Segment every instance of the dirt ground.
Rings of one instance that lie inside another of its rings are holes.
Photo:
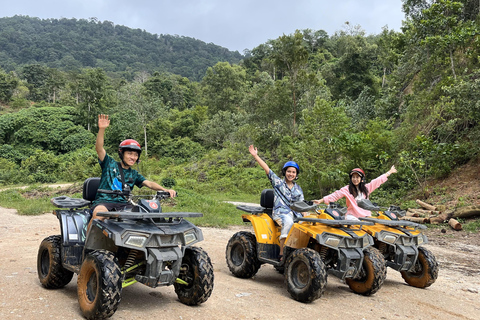
[[[439,277],[431,287],[424,289],[413,288],[405,284],[399,273],[389,268],[384,286],[374,296],[366,297],[352,293],[348,286],[333,276],[329,276],[325,294],[313,303],[306,304],[293,301],[286,289],[283,276],[275,271],[271,265],[263,265],[254,279],[239,279],[231,276],[225,261],[225,247],[228,240],[237,230],[249,230],[250,226],[225,229],[202,228],[206,240],[198,245],[208,252],[214,266],[214,290],[208,301],[198,307],[189,307],[179,303],[172,287],[161,287],[154,289],[138,284],[125,288],[120,305],[112,319],[297,319],[301,318],[318,319],[478,319],[480,312],[480,235],[451,231],[442,234],[439,229],[427,231],[431,243],[426,245],[435,255],[440,265]],[[36,261],[38,247],[43,238],[59,233],[59,223],[54,215],[26,216],[17,215],[14,210],[0,208],[0,319],[83,319],[77,302],[76,277],[65,288],[57,290],[49,290],[42,288],[37,278]]]

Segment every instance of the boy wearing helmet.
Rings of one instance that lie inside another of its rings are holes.
[[[168,191],[171,197],[175,197],[177,193],[173,190],[168,190],[156,183],[145,179],[142,175],[130,167],[139,162],[139,158],[141,153],[141,147],[139,143],[132,139],[128,139],[121,142],[119,146],[118,153],[121,161],[117,163],[114,159],[107,154],[104,148],[104,137],[105,131],[110,122],[108,115],[100,114],[98,117],[98,125],[99,129],[96,140],[95,148],[98,155],[99,161],[102,171],[99,189],[112,190],[123,190],[122,180],[133,190],[134,186],[140,187],[145,186],[153,190],[162,191]],[[104,220],[106,217],[97,216],[97,212],[113,211],[131,207],[123,197],[109,194],[97,193],[95,200],[93,202],[93,212],[89,227],[94,219]],[[121,174],[119,170],[123,170],[123,180]]]
[[[259,165],[263,168],[272,184],[274,191],[274,197],[273,218],[281,227],[281,234],[279,238],[280,246],[279,260],[282,260],[285,241],[294,222],[294,217],[302,217],[302,213],[295,212],[288,206],[297,201],[303,201],[304,199],[303,191],[299,185],[294,182],[296,180],[300,171],[299,165],[293,161],[289,161],[284,164],[282,171],[284,179],[279,178],[258,155],[257,149],[252,145],[249,146],[249,151]]]
[[[330,202],[334,202],[343,197],[346,197],[347,211],[345,219],[349,220],[358,220],[358,218],[371,216],[371,212],[361,208],[357,205],[357,201],[363,199],[368,199],[370,194],[382,184],[387,181],[390,174],[398,172],[393,165],[389,171],[373,180],[369,183],[365,184],[365,172],[359,168],[352,169],[349,175],[349,185],[342,188],[329,195],[326,196],[322,199],[312,201],[316,204],[324,203],[328,205]]]

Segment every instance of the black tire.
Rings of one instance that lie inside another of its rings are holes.
[[[321,297],[325,289],[327,281],[327,271],[319,253],[309,248],[303,248],[301,249],[297,249],[287,257],[285,271],[285,281],[287,285],[287,289],[293,299],[302,302],[311,302]]]
[[[411,271],[401,271],[402,278],[406,281],[406,283],[412,286],[420,288],[425,288],[433,284],[436,280],[438,276],[438,271],[439,267],[435,257],[432,252],[423,247],[418,247],[418,257],[416,262]]]
[[[384,282],[386,277],[386,266],[384,258],[378,249],[373,247],[369,247],[364,250],[364,259],[362,269],[356,279],[346,278],[345,281],[353,292],[367,296],[374,294],[380,289]]]
[[[37,257],[37,271],[40,282],[45,288],[52,289],[62,288],[70,282],[74,273],[66,269],[62,266],[61,259],[61,235],[53,235],[55,236],[50,236],[44,239],[40,245]]]
[[[241,278],[251,278],[257,273],[261,265],[257,256],[256,239],[254,235],[249,232],[241,231],[234,234],[229,241],[226,248],[226,261],[230,271],[235,276]]]
[[[96,250],[88,254],[83,261],[77,282],[78,288],[77,287],[78,301],[83,315],[88,319],[104,319],[112,316],[116,311],[121,299],[122,287],[122,282],[123,278],[116,258],[111,252],[104,250]]]
[[[280,266],[274,266],[274,269],[280,274],[284,274],[285,269],[284,266],[284,265]]]
[[[174,282],[175,291],[180,301],[187,305],[197,305],[207,301],[213,291],[214,283],[213,265],[207,253],[202,248],[190,247],[185,250],[185,254],[182,260],[181,270],[178,278],[188,283],[188,285]]]

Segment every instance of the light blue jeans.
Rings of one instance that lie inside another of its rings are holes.
[[[273,218],[281,227],[281,234],[279,238],[279,239],[283,239],[287,237],[289,232],[292,227],[294,223],[294,214],[291,210],[289,213],[284,213],[275,215]]]

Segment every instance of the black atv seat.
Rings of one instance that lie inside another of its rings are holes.
[[[86,179],[83,185],[83,194],[82,192],[83,199],[77,198],[71,198],[66,196],[62,196],[56,197],[51,199],[51,203],[57,207],[62,208],[80,208],[84,207],[89,206],[96,196],[97,191],[99,187],[100,182],[100,178],[96,177]]]
[[[260,202],[260,206],[255,206],[241,205],[237,206],[237,209],[250,213],[254,214],[258,214],[265,213],[271,216],[272,214],[273,207],[274,203],[274,193],[273,189],[264,189],[261,194]]]
[[[100,178],[98,177],[91,177],[93,178],[88,178],[84,181],[83,188],[83,193],[82,195],[84,200],[91,201],[95,200],[95,199],[100,182]]]

